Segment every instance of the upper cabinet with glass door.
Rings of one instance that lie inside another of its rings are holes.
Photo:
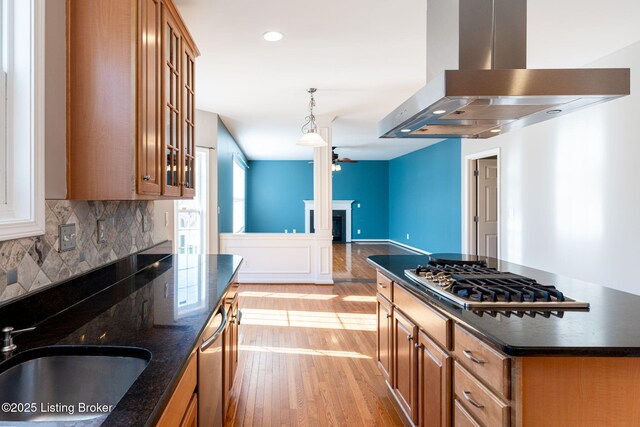
[[[67,1],[68,104],[67,167],[67,199],[112,200],[187,198],[194,197],[195,184],[193,171],[195,150],[194,93],[195,60],[199,52],[176,8],[171,0],[112,0],[105,1]]]

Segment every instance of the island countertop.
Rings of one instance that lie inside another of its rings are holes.
[[[378,255],[369,257],[368,261],[382,273],[407,289],[416,296],[465,326],[480,337],[491,343],[510,356],[537,356],[560,355],[614,357],[640,357],[640,296],[531,268],[491,258],[487,258],[487,266],[533,278],[542,283],[554,285],[566,295],[575,299],[588,302],[590,306],[588,310],[576,311],[560,311],[528,310],[524,313],[504,313],[465,309],[456,306],[405,277],[404,270],[428,263],[428,255]]]
[[[33,348],[64,345],[141,347],[151,352],[151,361],[123,397],[103,422],[103,426],[152,425],[157,421],[183,373],[192,350],[197,346],[206,324],[218,308],[242,261],[241,257],[230,255],[177,255],[140,253],[126,258],[77,278],[0,307],[0,321],[17,329],[35,325],[37,330],[16,336],[17,351],[14,355]]]

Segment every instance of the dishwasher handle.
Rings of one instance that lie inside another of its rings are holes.
[[[200,351],[204,351],[217,339],[227,326],[228,321],[227,313],[223,305],[219,308],[219,313],[221,313],[223,318],[221,323],[219,327],[214,334],[203,342],[200,347]]]

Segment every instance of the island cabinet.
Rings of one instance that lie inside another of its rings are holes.
[[[508,356],[471,325],[459,321],[403,284],[391,280],[379,271],[378,284],[391,284],[391,290],[378,286],[378,364],[389,385],[392,394],[411,425],[434,427],[454,426],[458,427],[561,426],[640,426],[640,359],[635,353],[628,357],[582,356],[566,352],[559,356]]]
[[[198,398],[196,390],[197,386],[197,350],[193,351],[190,357],[185,370],[176,387],[159,420],[156,425],[158,427],[197,427],[197,418]]]
[[[195,59],[199,52],[172,0],[126,0],[92,1],[67,0],[67,199],[114,200],[179,198],[194,197],[195,191]],[[47,165],[59,169],[61,165]]]

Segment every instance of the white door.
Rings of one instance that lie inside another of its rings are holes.
[[[477,160],[476,188],[477,202],[477,210],[475,219],[477,234],[477,255],[493,257],[497,257],[498,233],[498,217],[497,213],[498,209],[497,204],[498,191],[497,187],[498,181],[498,172],[497,159],[493,158]]]

